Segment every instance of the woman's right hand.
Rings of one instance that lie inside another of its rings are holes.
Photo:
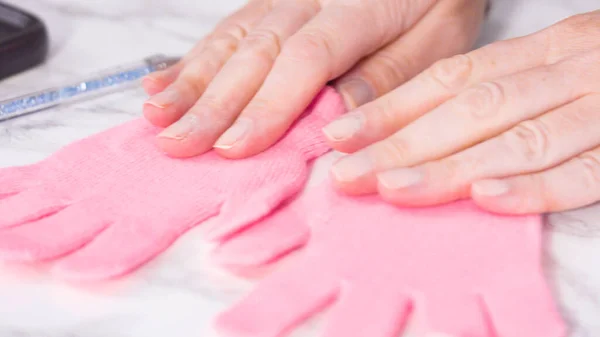
[[[280,138],[323,86],[334,79],[349,108],[364,104],[400,85],[439,59],[467,51],[477,38],[487,0],[253,0],[219,24],[212,33],[202,40],[176,65],[164,71],[149,75],[144,81],[144,86],[151,97],[144,106],[144,114],[149,121],[158,126],[167,127],[159,137],[159,146],[169,155],[180,157],[194,156],[215,148],[221,155],[231,158],[246,157],[263,151]]]
[[[507,214],[545,213],[575,209],[600,201],[600,62],[600,10],[570,17],[529,35],[493,43],[473,51],[440,61],[411,80],[380,98],[348,113],[324,128],[337,130],[336,137],[329,137],[333,149],[350,153],[332,166],[332,179],[340,189],[353,194],[379,193],[384,199],[402,206],[431,206],[468,198],[489,211]]]

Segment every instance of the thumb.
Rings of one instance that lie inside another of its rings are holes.
[[[310,231],[302,215],[301,202],[296,199],[290,203],[282,206],[277,210],[256,223],[251,227],[220,243],[212,252],[212,258],[219,264],[230,269],[256,269],[278,261],[306,244],[309,239]]]
[[[352,69],[336,81],[335,86],[343,96],[348,109],[352,109],[369,102],[392,90],[415,76],[438,60],[468,51],[474,44],[479,34],[479,29],[484,17],[486,1],[482,0],[447,0],[439,2],[418,22],[408,31],[397,39],[360,62]]]

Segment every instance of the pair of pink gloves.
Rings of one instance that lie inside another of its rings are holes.
[[[209,238],[219,244],[213,255],[224,266],[237,269],[250,269],[270,264],[292,252],[299,251],[260,282],[255,290],[216,319],[216,327],[227,337],[280,337],[324,307],[331,306],[324,337],[396,337],[410,315],[421,316],[422,333],[438,333],[456,337],[563,337],[566,333],[541,269],[541,220],[539,216],[505,217],[485,213],[467,201],[431,208],[401,209],[379,201],[375,196],[355,197],[339,195],[326,183],[292,199],[301,191],[308,177],[308,162],[328,151],[319,129],[345,111],[341,99],[333,89],[326,87],[296,124],[277,145],[259,155],[243,160],[226,160],[212,153],[184,160],[170,158],[160,153],[151,141],[159,130],[139,119],[65,147],[46,160],[31,166],[0,169],[0,259],[16,262],[55,261],[53,273],[59,277],[77,280],[101,280],[126,274],[160,253],[188,230],[213,217]]]

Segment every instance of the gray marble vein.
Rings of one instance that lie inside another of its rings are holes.
[[[213,336],[210,324],[213,316],[252,288],[252,281],[238,279],[210,265],[206,257],[209,248],[200,243],[199,231],[192,231],[177,242],[166,252],[130,276],[95,287],[84,287],[66,284],[50,279],[43,266],[37,268],[0,266],[0,337],[120,337]],[[52,41],[50,58],[43,66],[0,82],[0,98],[49,86],[113,66],[141,59],[156,52],[182,56],[223,17],[243,4],[244,0],[88,0],[9,0],[37,13],[49,24]],[[576,210],[547,216],[545,268],[559,302],[562,314],[571,327],[571,337],[600,337],[600,272],[597,266],[600,259],[600,204]],[[30,164],[42,159],[67,144],[139,116],[145,95],[139,88],[73,105],[61,107],[0,123],[0,167]],[[597,0],[497,0],[478,44],[531,33],[575,13],[597,9]],[[316,336],[322,321],[316,318],[297,333],[301,336]],[[315,165],[312,181],[323,175],[331,155]]]

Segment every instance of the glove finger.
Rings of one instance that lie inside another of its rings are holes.
[[[305,245],[309,238],[310,231],[299,214],[289,205],[285,205],[247,229],[238,233],[227,240],[220,243],[212,253],[212,258],[218,263],[225,267],[237,269],[249,269],[261,267],[274,262],[295,250]]]
[[[201,214],[195,214],[193,222],[187,219],[177,218],[164,219],[160,218],[135,218],[119,219],[101,233],[90,243],[57,263],[51,272],[61,278],[82,281],[89,281],[116,278],[136,269],[166,249],[187,230],[217,213],[219,205],[215,203],[212,207],[206,207]],[[90,214],[93,218],[96,214]]]
[[[26,190],[22,192],[0,200],[0,229],[19,225],[42,218],[57,212],[66,207],[70,203],[65,199],[57,196],[44,187],[40,187]]]
[[[338,291],[338,285],[335,279],[325,273],[312,273],[311,264],[304,260],[289,264],[274,272],[258,284],[256,288],[246,297],[234,306],[217,317],[215,323],[217,330],[225,337],[245,336],[250,337],[278,337],[297,326],[333,301]],[[307,273],[311,273],[312,277],[307,278]],[[305,280],[309,278],[312,282],[305,282]]]
[[[4,197],[10,196],[32,187],[36,185],[40,166],[37,163],[32,165],[2,168],[0,170],[0,199]]]
[[[495,330],[500,337],[528,337],[532,336],[559,337],[567,336],[566,328],[555,304],[551,293],[541,274],[528,278],[529,273],[514,273],[520,278],[512,282],[504,283],[484,293],[483,298]]]
[[[357,286],[342,287],[341,295],[338,301],[333,307],[329,316],[324,337],[394,337],[399,335],[410,312],[411,303],[409,298],[386,287],[377,287],[361,288]]]
[[[426,293],[427,298],[422,302],[424,306],[419,309],[424,309],[426,319],[425,326],[430,336],[467,337],[492,337],[493,334],[484,314],[484,310],[478,297],[474,296],[463,296],[452,293],[452,290],[445,294],[438,294]],[[420,307],[418,300],[416,305]]]
[[[108,226],[108,222],[95,215],[89,217],[89,212],[85,210],[85,206],[76,204],[51,215],[32,222],[0,231],[0,257],[4,260],[23,262],[39,261],[53,259],[69,253],[85,245]]]
[[[280,205],[287,199],[296,194],[302,189],[308,176],[307,166],[302,166],[294,170],[286,172],[270,180],[269,184],[264,184],[260,189],[252,188],[241,189],[235,194],[229,197],[224,204],[219,215],[215,220],[214,225],[208,233],[207,238],[214,241],[227,239],[238,232],[247,228],[262,217],[267,215]]]

